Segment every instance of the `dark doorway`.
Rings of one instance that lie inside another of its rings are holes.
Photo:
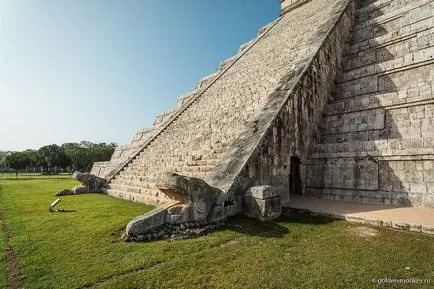
[[[301,195],[302,193],[302,184],[300,170],[300,159],[297,157],[291,157],[290,164],[289,186],[289,193],[292,194],[296,194]]]

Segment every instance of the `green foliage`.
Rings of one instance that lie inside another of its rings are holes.
[[[29,149],[27,150],[26,150],[22,153],[25,155],[29,162],[29,166],[34,167],[38,166],[40,165],[38,151],[33,150]]]
[[[86,141],[83,141],[79,143],[66,143],[61,146],[66,155],[71,161],[71,165],[74,170],[80,170],[85,171],[89,170],[94,162],[101,161],[105,161],[110,160],[112,154],[117,145],[113,143],[108,144],[104,143],[96,144]]]
[[[7,167],[6,158],[6,157],[8,153],[9,152],[1,151],[0,152],[0,169],[3,168]]]
[[[5,236],[2,231],[1,233],[0,231],[0,288],[6,288],[6,281],[5,274],[6,270],[5,266],[6,262],[5,257],[6,247],[5,240]],[[0,184],[0,196],[1,196],[3,188],[1,181]],[[0,162],[2,156],[0,151]],[[1,202],[0,204],[0,209],[2,209]],[[4,220],[0,220],[2,224]],[[5,227],[2,225],[2,229],[3,228]]]
[[[30,164],[30,160],[27,154],[22,152],[11,152],[10,154],[6,155],[5,160],[5,162],[6,166],[14,169],[17,170],[25,168]]]
[[[275,223],[261,223],[241,216],[230,219],[226,228],[200,238],[170,242],[166,241],[147,243],[126,243],[119,240],[129,219],[150,210],[150,207],[97,194],[62,197],[59,207],[77,212],[67,213],[48,213],[48,206],[54,199],[52,193],[60,189],[73,186],[75,182],[66,179],[36,177],[36,179],[0,180],[3,190],[0,194],[0,204],[11,231],[11,247],[18,252],[26,288],[220,288],[370,288],[379,287],[408,288],[409,284],[395,284],[389,287],[371,283],[373,279],[392,278],[416,278],[433,279],[432,264],[434,248],[433,237],[409,232],[378,228],[378,236],[361,237],[353,233],[353,229],[361,225],[301,214],[292,214]],[[431,288],[426,284],[416,288]]]
[[[56,166],[64,168],[68,166],[70,161],[67,157],[64,151],[60,147],[55,144],[51,145],[49,145],[42,147],[38,150],[38,156],[40,165],[46,168],[50,168]]]
[[[29,168],[38,168],[42,167],[45,171],[50,171],[55,168],[60,168],[74,170],[89,171],[91,168],[94,162],[111,160],[110,159],[117,145],[113,143],[108,144],[104,143],[95,144],[87,141],[83,141],[79,143],[67,143],[60,146],[55,144],[43,146],[38,151],[29,149],[21,152],[0,152],[0,168],[7,167],[17,170],[23,170]]]

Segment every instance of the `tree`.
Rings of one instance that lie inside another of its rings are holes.
[[[15,169],[18,173],[18,171],[26,168],[30,163],[31,162],[26,153],[22,152],[11,152],[10,154],[6,155],[5,160],[6,166]]]
[[[73,170],[86,171],[90,170],[94,162],[111,160],[110,159],[117,145],[118,144],[112,143],[108,145],[105,143],[95,144],[91,142],[87,141],[83,141],[79,143],[66,143],[61,146],[68,158],[70,159]]]
[[[84,171],[84,169],[87,165],[88,161],[88,156],[85,148],[81,147],[80,144],[76,143],[66,143],[61,146],[61,147],[65,154],[68,158],[70,161],[70,165],[74,171],[75,170]]]
[[[115,143],[111,143],[107,145],[106,143],[101,143],[97,144],[93,144],[90,148],[90,151],[92,163],[94,162],[101,161],[106,161],[110,160],[112,155],[114,151],[117,146]]]
[[[6,166],[6,162],[5,158],[7,154],[7,152],[1,151],[0,152],[0,168],[1,170],[5,168]]]
[[[3,177],[3,174],[7,167],[6,158],[6,157],[8,153],[9,152],[1,151],[0,152],[0,167],[1,177]]]
[[[33,169],[39,166],[39,158],[38,153],[36,150],[28,149],[23,152],[27,157],[29,161],[28,168],[26,169],[30,168]]]
[[[84,172],[90,170],[94,162],[105,161],[109,160],[118,144],[112,143],[108,144],[104,143],[95,144],[88,141],[83,141],[79,143],[66,143],[60,146],[54,144],[44,146],[37,150],[38,151],[29,149],[22,152],[0,152],[0,169],[3,167],[9,167],[18,170],[40,167],[42,167],[45,172],[52,172],[54,169],[59,168],[65,169],[69,167],[70,169],[77,170]]]
[[[70,161],[62,149],[58,145],[54,144],[50,145],[48,145],[40,148],[38,151],[38,161],[41,166],[50,171],[55,167],[66,168],[70,163]]]

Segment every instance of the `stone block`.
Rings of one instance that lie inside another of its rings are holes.
[[[127,236],[136,236],[151,231],[151,230],[163,225],[165,223],[166,213],[166,208],[161,207],[153,210],[141,216],[135,218],[129,222],[126,228],[126,232]]]
[[[250,188],[245,194],[243,201],[243,214],[249,217],[257,219],[261,221],[269,221],[277,219],[280,216],[282,208],[281,202],[281,198],[278,192],[274,187],[268,186],[258,186]]]
[[[427,184],[427,193],[433,195],[434,195],[434,180],[431,180],[433,181],[427,183],[426,186]]]
[[[425,169],[423,172],[424,177],[424,181],[429,182],[434,182],[434,169],[432,168],[430,169]],[[434,161],[426,161],[423,163],[433,163]]]

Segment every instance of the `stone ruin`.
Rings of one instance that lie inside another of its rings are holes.
[[[56,196],[72,195],[88,193],[96,192],[100,191],[101,187],[105,182],[105,179],[99,177],[92,174],[79,172],[80,171],[75,171],[72,176],[72,179],[75,180],[79,181],[81,184],[74,187],[75,188],[69,189],[65,189],[57,192],[55,195]]]
[[[174,108],[159,115],[151,128],[139,130],[129,145],[118,147],[109,162],[94,163],[92,174],[105,179],[100,189],[109,196],[155,205],[154,210],[131,221],[127,227],[127,238],[141,240],[159,236],[158,228],[194,227],[201,222],[212,223],[236,214],[243,214],[265,221],[278,218],[282,207],[291,202],[291,195],[308,195],[338,200],[395,205],[434,207],[434,5],[432,0],[281,0],[281,16],[259,30],[255,39],[241,46],[236,55],[222,62],[214,73],[200,80],[195,89],[179,98]]]

